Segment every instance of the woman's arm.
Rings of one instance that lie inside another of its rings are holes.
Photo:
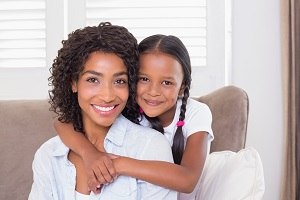
[[[45,151],[46,146],[41,146],[37,151],[35,154],[34,159],[32,164],[33,176],[33,182],[30,193],[28,199],[29,200],[36,200],[43,199],[52,200],[53,198],[53,190],[51,180],[53,179],[52,175],[53,170],[50,157],[48,153],[48,149],[46,150]]]
[[[117,176],[113,163],[107,153],[98,151],[96,147],[91,143],[89,141],[82,133],[75,131],[72,124],[68,123],[60,123],[57,118],[54,123],[54,126],[64,144],[67,146],[77,154],[83,159],[86,170],[89,176],[89,186],[94,186],[93,188],[89,188],[95,193],[99,193],[99,190],[96,188],[100,188],[100,184],[104,184],[109,183]]]
[[[207,153],[207,146],[208,134],[205,132],[197,132],[188,137],[185,150],[183,156],[182,160],[181,165],[160,161],[154,161],[138,160],[125,157],[118,157],[115,159],[113,161],[118,174],[126,175],[140,179],[151,183],[157,185],[171,189],[180,192],[187,193],[191,193],[194,189],[198,181],[203,169]]]

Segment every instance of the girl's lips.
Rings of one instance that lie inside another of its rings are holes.
[[[147,100],[145,99],[146,104],[150,105],[151,106],[157,106],[161,104],[161,102],[160,101],[152,100]]]

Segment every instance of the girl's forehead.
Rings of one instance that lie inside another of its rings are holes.
[[[152,53],[148,54],[142,54],[140,57],[140,69],[143,70],[153,69],[162,70],[166,69],[167,70],[171,70],[182,71],[182,67],[181,65],[175,58],[168,54],[162,53]],[[159,72],[161,71],[156,71]]]

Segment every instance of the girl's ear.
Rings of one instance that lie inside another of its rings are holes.
[[[185,84],[182,84],[179,91],[179,96],[183,95],[184,90],[185,88]]]
[[[73,93],[77,93],[77,84],[74,80],[73,82],[72,80],[71,85]]]

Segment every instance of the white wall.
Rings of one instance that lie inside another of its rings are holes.
[[[283,162],[284,151],[283,112],[283,108],[281,62],[280,25],[280,0],[233,0],[232,46],[233,52],[232,62],[233,66],[232,79],[233,84],[242,88],[248,93],[250,101],[250,111],[246,146],[251,146],[257,149],[260,154],[264,168],[266,188],[264,200],[279,200],[280,198]]]

